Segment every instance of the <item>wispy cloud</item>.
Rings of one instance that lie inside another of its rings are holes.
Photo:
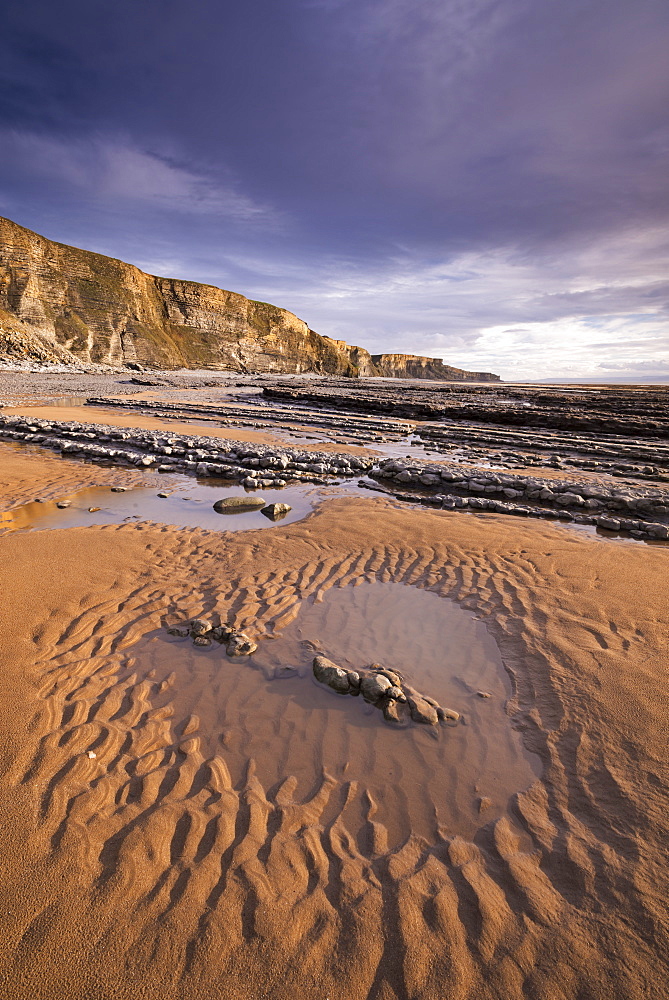
[[[6,130],[0,136],[5,163],[13,163],[14,169],[47,177],[52,184],[65,185],[87,196],[120,203],[127,202],[185,214],[216,216],[244,222],[276,226],[282,217],[276,210],[251,198],[231,179],[221,179],[226,170],[219,168],[217,173],[196,170],[179,157],[140,147],[126,136],[95,135],[87,137],[70,138],[20,130]]]

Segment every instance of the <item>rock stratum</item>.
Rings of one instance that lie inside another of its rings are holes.
[[[150,275],[123,261],[51,241],[0,216],[0,358],[41,363],[143,364],[160,369],[205,368],[245,372],[316,373],[354,377],[372,376],[470,381],[499,381],[499,376],[490,373],[470,372],[442,364],[442,360],[402,354],[371,355],[365,349],[320,335],[290,311],[209,285]]]

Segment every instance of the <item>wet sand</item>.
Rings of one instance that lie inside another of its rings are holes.
[[[561,528],[497,516],[403,509],[378,498],[334,499],[293,525],[232,534],[135,525],[14,533],[1,538],[3,594],[0,634],[2,741],[2,907],[6,919],[0,980],[8,997],[169,998],[388,1000],[463,998],[665,998],[668,973],[665,852],[668,834],[666,696],[668,550],[584,538]],[[377,648],[463,715],[468,726],[392,730],[354,698],[339,699],[309,681],[306,639],[353,665]],[[242,662],[165,637],[164,622],[202,614],[230,619],[259,638],[258,656]],[[60,490],[126,474],[60,458],[31,455],[12,464],[4,501],[41,494],[58,468]],[[493,698],[477,700],[476,686],[485,683]],[[298,671],[290,677],[276,676],[287,664]],[[377,587],[394,588],[379,601]]]

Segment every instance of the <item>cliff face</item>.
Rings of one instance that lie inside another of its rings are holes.
[[[408,378],[416,378],[451,381],[500,381],[500,377],[494,374],[485,372],[472,372],[446,365],[441,359],[402,354],[381,354],[371,356],[371,361],[378,375],[385,377]]]
[[[401,363],[387,364],[383,358],[407,358],[421,372],[429,372],[436,361],[400,355],[381,355],[379,366],[366,350],[318,335],[290,311],[212,286],[149,275],[122,261],[53,242],[0,217],[0,306],[19,327],[28,354],[33,342],[35,360],[42,360],[38,351],[51,351],[58,361],[79,359],[87,362],[118,364],[135,360],[157,368],[205,368],[284,373],[315,372],[356,377],[389,373],[413,377]],[[422,374],[417,377],[461,377],[442,374]]]

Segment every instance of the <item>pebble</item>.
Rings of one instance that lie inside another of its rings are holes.
[[[283,503],[273,503],[261,509],[261,513],[270,520],[275,521],[279,520],[286,516],[292,509],[290,505]]]
[[[91,750],[90,749],[87,753],[88,758],[92,760],[92,759],[96,759],[97,756],[96,753]]]

